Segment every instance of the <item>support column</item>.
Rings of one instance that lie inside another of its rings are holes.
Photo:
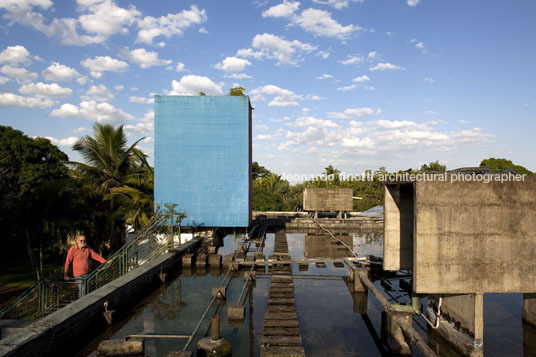
[[[527,293],[523,294],[523,296],[524,301],[523,302],[523,313],[522,317],[524,321],[534,327],[536,327],[536,294],[534,293]]]
[[[404,335],[400,327],[400,323],[404,322],[412,324],[412,315],[411,313],[395,311],[390,311],[386,313],[386,334],[387,344],[390,353],[403,356],[408,356],[412,355],[411,349],[405,340]]]
[[[457,350],[461,353],[467,356],[483,356],[483,294],[461,294],[457,295],[443,295],[441,303],[440,326],[436,331]],[[428,298],[428,315],[431,321],[435,324],[439,297],[433,295]]]

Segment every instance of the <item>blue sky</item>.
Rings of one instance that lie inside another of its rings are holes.
[[[47,137],[74,160],[81,160],[70,148],[76,139],[91,133],[93,122],[123,124],[131,142],[146,136],[140,145],[153,161],[153,94],[194,95],[202,91],[209,95],[224,95],[236,84],[245,87],[255,109],[253,119],[253,160],[280,174],[317,174],[330,164],[351,175],[384,166],[390,171],[412,167],[437,160],[451,168],[477,166],[484,157],[504,157],[535,171],[536,71],[534,64],[536,49],[535,1],[341,0],[279,1],[154,1],[84,0],[73,1],[29,0],[0,0],[0,124],[11,126],[31,136]]]

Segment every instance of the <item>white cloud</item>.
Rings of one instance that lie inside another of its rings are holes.
[[[132,25],[136,20],[140,13],[134,6],[130,6],[129,9],[120,8],[111,0],[83,0],[78,2],[81,10],[89,12],[80,16],[79,20],[81,27],[89,33],[100,35],[107,38],[117,33],[128,34],[128,27]]]
[[[357,88],[357,85],[353,84],[352,85],[340,87],[337,88],[338,91],[343,91],[343,92],[352,90]]]
[[[141,97],[135,96],[130,96],[129,99],[130,102],[148,104],[154,104],[154,97],[150,98]]]
[[[153,66],[165,66],[173,62],[170,60],[164,60],[158,58],[158,52],[148,51],[143,48],[140,48],[129,51],[128,48],[125,48],[120,51],[120,56],[124,59],[137,64],[143,69],[149,68]]]
[[[221,86],[215,83],[207,77],[203,76],[187,75],[182,77],[180,81],[172,80],[172,91],[168,94],[175,95],[197,95],[201,92],[203,92],[207,95],[222,95],[223,93]]]
[[[201,33],[206,34],[210,33],[203,27],[202,27],[200,28],[199,28],[198,32]]]
[[[77,137],[71,137],[60,139],[55,138],[47,136],[45,138],[49,140],[53,145],[60,146],[64,146],[71,147],[76,143],[78,142],[79,138]]]
[[[278,87],[274,85],[267,85],[252,90],[249,94],[253,95],[252,101],[260,101],[264,100],[263,94],[273,96],[275,97],[269,102],[269,106],[281,107],[294,106],[299,106],[298,100],[303,100],[303,95],[297,95],[293,92],[289,90]]]
[[[422,0],[407,0],[407,5],[413,7],[419,4]]]
[[[466,120],[459,120],[458,122],[462,124],[468,124],[468,121]]]
[[[313,0],[314,3],[331,6],[339,10],[348,7],[350,2],[361,3],[361,4],[365,1],[363,0]]]
[[[5,77],[1,77],[0,75],[0,85],[3,85],[7,83],[10,79],[11,78]]]
[[[262,13],[262,17],[290,17],[293,13],[297,11],[300,4],[299,2],[291,2],[284,0],[283,3],[271,7]]]
[[[254,131],[264,131],[268,130],[268,126],[260,124],[257,124],[256,126],[255,124]]]
[[[20,87],[19,92],[27,95],[31,95],[39,97],[59,98],[63,98],[68,97],[72,95],[72,89],[59,86],[57,83],[47,84],[41,82],[35,83],[25,84]]]
[[[196,5],[192,5],[189,10],[184,10],[175,14],[169,14],[158,18],[147,16],[137,22],[140,29],[137,36],[136,42],[142,42],[151,45],[155,37],[163,36],[169,38],[174,35],[182,35],[184,30],[191,26],[198,25],[208,20],[205,9],[199,10]]]
[[[256,135],[254,139],[257,140],[272,140],[277,138],[281,136],[284,131],[284,130],[280,128],[275,133],[271,134],[260,134]]]
[[[102,76],[102,72],[108,71],[113,72],[122,72],[128,69],[128,65],[126,62],[106,56],[98,56],[92,59],[88,59],[81,61],[82,66],[89,70],[92,77],[96,78],[100,78]]]
[[[94,121],[105,124],[117,124],[122,123],[128,120],[132,120],[135,118],[130,114],[126,113],[119,109],[108,103],[98,103],[95,101],[84,101],[78,106],[68,103],[64,104],[59,108],[53,110],[49,116],[65,118],[70,117],[77,118],[81,118]]]
[[[135,134],[150,134],[154,132],[154,111],[149,111],[134,125],[128,125],[124,126],[125,134],[128,136]]]
[[[222,70],[226,72],[242,72],[247,66],[251,65],[251,62],[247,60],[241,58],[233,57],[226,57],[224,60],[216,64],[214,67],[218,69]]]
[[[386,32],[386,36],[388,37],[392,37],[393,33],[394,32],[388,31],[390,32]]]
[[[0,73],[2,73],[15,79],[17,82],[22,83],[37,79],[39,76],[38,74],[34,72],[30,72],[24,68],[20,68],[14,67],[7,65],[5,65],[0,68]]]
[[[306,117],[300,117],[294,122],[294,126],[301,127],[321,127],[332,128],[339,127],[339,125],[335,123],[330,120],[324,120],[315,118],[315,117],[308,116]]]
[[[334,118],[345,119],[349,119],[359,117],[369,116],[375,113],[374,109],[366,107],[362,108],[350,108],[343,111],[345,112],[332,112],[328,113],[328,116]],[[378,114],[381,113],[381,110],[377,110]]]
[[[3,64],[5,63],[13,65],[27,65],[31,62],[30,58],[30,54],[28,50],[23,46],[18,45],[14,46],[9,46],[4,50],[0,54],[0,63]]]
[[[88,131],[89,129],[85,127],[82,127],[78,128],[72,131],[75,133],[80,133]]]
[[[345,60],[339,60],[338,62],[346,66],[349,65],[358,64],[363,63],[364,59],[362,56],[347,56],[349,57]]]
[[[44,108],[52,106],[53,102],[49,98],[35,97],[27,97],[21,96],[11,93],[0,93],[0,106],[7,107],[11,106],[14,107],[24,107],[33,108],[37,107]]]
[[[185,71],[185,64],[181,62],[178,62],[176,67],[176,71],[179,72]]]
[[[333,37],[343,40],[350,38],[353,33],[362,30],[360,26],[351,24],[344,26],[333,19],[330,12],[323,10],[315,9],[311,8],[303,10],[300,14],[296,13],[300,4],[299,2],[291,2],[284,0],[283,3],[271,7],[262,13],[262,17],[281,17],[289,19],[291,25],[299,26],[306,31],[312,33],[316,36]],[[340,6],[344,5],[348,1],[333,0],[329,0],[324,4],[336,4]]]
[[[370,61],[375,60],[380,58],[380,56],[378,52],[377,51],[373,51],[368,53],[367,58]]]
[[[92,85],[89,90],[86,91],[86,95],[81,97],[82,99],[87,100],[92,100],[101,102],[113,100],[114,96],[112,92],[105,86],[105,85],[102,84],[98,85]]]
[[[325,98],[315,95],[311,95],[306,98],[314,101],[316,101],[320,100],[325,99]]]
[[[297,52],[303,52],[308,53],[316,50],[316,47],[307,43],[303,43],[297,40],[292,41],[288,41],[282,38],[272,34],[265,33],[263,34],[257,34],[252,41],[252,47],[259,51],[255,51],[252,49],[241,49],[237,51],[237,57],[252,57],[258,60],[265,58],[276,59],[278,65],[295,65],[302,59]]]
[[[387,70],[395,70],[399,69],[403,70],[405,68],[389,63],[378,63],[377,65],[369,68],[370,71],[374,71],[378,70],[382,71]]]
[[[435,81],[434,78],[429,77],[425,77],[423,81],[429,83],[433,83]]]
[[[334,76],[330,74],[324,74],[320,76],[315,77],[317,78],[315,79],[321,80],[325,79],[329,79],[334,78]]]
[[[425,113],[425,115],[436,115],[439,113],[429,110],[428,109]]]
[[[225,78],[240,79],[248,79],[253,77],[244,73],[233,73],[231,74],[225,74],[224,76]]]
[[[329,58],[330,54],[328,51],[318,51],[316,55],[317,56],[323,57],[322,58],[322,59],[326,59]]]
[[[76,78],[80,78],[81,76],[76,69],[66,66],[57,62],[52,62],[52,64],[44,70],[41,73],[46,80],[53,81],[69,81]]]
[[[354,82],[363,83],[371,80],[370,79],[367,75],[363,75],[358,77],[357,77],[352,80]]]
[[[114,85],[114,89],[117,91],[122,91],[124,89],[124,85]]]
[[[361,26],[351,24],[344,26],[340,24],[331,17],[331,13],[323,10],[314,9],[310,8],[305,10],[299,15],[293,16],[293,22],[299,25],[301,28],[318,36],[331,37],[335,37],[344,40],[349,39],[353,33],[362,30]]]

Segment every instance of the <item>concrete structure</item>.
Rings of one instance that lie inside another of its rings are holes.
[[[474,175],[470,174],[439,174],[427,176],[422,180],[386,182],[385,191],[384,270],[409,269],[413,275],[413,292],[419,294],[440,294],[429,297],[428,315],[435,321],[437,308],[441,305],[440,326],[437,331],[465,355],[478,356],[483,354],[483,294],[488,292],[511,293],[525,293],[523,319],[532,324],[536,324],[536,305],[534,295],[536,291],[536,221],[533,216],[536,209],[536,177],[507,174]]]
[[[536,291],[536,220],[533,215],[536,210],[536,176],[527,177],[521,182],[499,182],[451,181],[450,175],[446,175],[448,181],[426,182],[422,181],[408,182],[392,182],[386,184],[385,197],[384,270],[413,269],[413,288],[416,293],[454,293],[519,292],[530,293]]]
[[[353,190],[350,188],[313,188],[307,187],[303,193],[303,207],[305,211],[314,211],[316,216],[318,212],[338,212],[340,217],[342,212],[349,212],[353,210]]]
[[[169,202],[178,204],[178,209],[184,210],[187,216],[182,222],[182,226],[228,227],[246,227],[250,224],[251,210],[251,107],[248,96],[155,96],[155,204],[161,204]]]

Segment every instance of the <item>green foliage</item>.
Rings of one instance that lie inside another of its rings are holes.
[[[428,164],[423,164],[421,167],[420,171],[423,172],[445,172],[446,170],[446,165],[442,165],[437,161],[433,162],[431,162],[427,165]]]
[[[261,166],[257,163],[259,162],[253,162],[252,165],[252,172],[253,180],[255,180],[259,178],[263,178],[271,175],[272,173],[267,169],[263,166]]]
[[[69,163],[73,169],[72,176],[93,206],[90,219],[93,223],[93,229],[92,236],[102,248],[109,243],[113,251],[123,245],[125,226],[127,222],[139,228],[152,214],[153,173],[146,160],[146,156],[136,146],[141,139],[127,147],[127,138],[123,131],[123,125],[116,128],[110,125],[104,125],[96,123],[94,127],[94,138],[88,135],[81,139],[73,146],[73,150],[80,152],[86,163],[74,162]]]
[[[43,265],[43,251],[47,246],[52,245],[51,236],[63,227],[62,220],[62,214],[73,213],[71,202],[64,202],[69,196],[69,188],[64,185],[68,177],[68,170],[65,164],[69,158],[47,139],[41,138],[29,138],[21,132],[5,126],[0,126],[0,194],[2,198],[0,202],[0,228],[3,238],[4,252],[20,251],[21,247],[26,247],[36,279],[40,279]],[[35,256],[38,251],[40,256]]]
[[[244,88],[240,86],[236,86],[238,87],[231,88],[229,92],[229,95],[232,96],[244,96],[245,88]]]
[[[495,159],[497,158],[489,158],[484,160],[480,163],[480,167],[485,167],[490,169],[493,171],[500,171],[508,169],[512,169],[518,174],[523,174],[530,175],[535,174],[524,167],[519,165],[515,165],[511,160],[501,158]]]

